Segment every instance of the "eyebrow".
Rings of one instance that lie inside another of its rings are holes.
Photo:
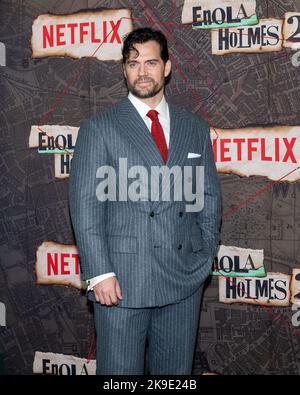
[[[134,63],[132,62],[136,63],[139,63],[139,61],[133,59],[131,60],[127,60],[127,63]],[[154,61],[158,61],[156,62],[160,61],[156,58],[152,59],[145,60],[147,61],[145,62]]]

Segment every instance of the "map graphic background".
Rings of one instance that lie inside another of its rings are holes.
[[[42,13],[69,14],[82,9],[109,8],[133,8],[134,28],[148,25],[147,16],[156,22],[153,26],[168,34],[170,51],[178,66],[173,67],[172,79],[165,94],[177,104],[204,117],[213,126],[223,128],[238,128],[255,125],[300,125],[300,69],[292,65],[293,50],[285,49],[277,53],[241,54],[218,56],[211,55],[210,31],[193,30],[180,22],[183,1],[122,0],[104,1],[91,0],[9,1],[1,0],[0,5],[0,41],[5,44],[7,53],[6,67],[0,67],[1,133],[0,175],[1,179],[0,262],[0,301],[6,305],[6,327],[0,327],[0,369],[7,374],[31,374],[35,351],[69,354],[83,358],[88,356],[93,337],[93,323],[91,308],[83,294],[79,290],[56,285],[36,286],[34,269],[36,249],[45,239],[65,244],[74,244],[68,209],[68,180],[54,179],[54,156],[41,154],[28,147],[30,127],[38,124],[60,93],[77,73],[84,59],[58,58],[32,59],[29,43],[33,19]],[[300,327],[294,328],[291,322],[293,313],[291,308],[266,308],[248,305],[226,305],[218,302],[218,279],[208,281],[204,296],[194,368],[194,372],[210,369],[223,374],[300,374]],[[300,267],[300,183],[282,182],[274,186],[223,218],[221,244],[264,250],[266,271],[291,274],[292,267]],[[115,103],[127,94],[119,62],[101,62],[92,58],[78,81],[70,87],[57,108],[50,114],[48,123],[77,126],[85,119]],[[235,175],[220,175],[225,212],[256,193],[270,183],[265,177],[241,178]],[[288,0],[261,1],[256,2],[258,18],[281,17],[288,11],[300,11],[300,2]],[[173,21],[175,25],[162,24]]]

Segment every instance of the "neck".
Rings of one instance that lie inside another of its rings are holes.
[[[157,93],[158,94],[153,97],[149,98],[137,98],[140,100],[144,103],[148,105],[150,108],[154,109],[161,101],[163,97],[164,93],[164,89],[161,90],[161,91]]]

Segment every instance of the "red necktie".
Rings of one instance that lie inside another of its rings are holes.
[[[168,154],[168,150],[163,130],[158,118],[158,112],[155,110],[152,110],[148,111],[147,116],[152,120],[151,131],[152,136],[156,144],[160,151],[162,157],[165,163],[166,163]]]

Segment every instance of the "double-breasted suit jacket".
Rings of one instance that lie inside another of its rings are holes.
[[[121,288],[123,298],[119,303],[119,307],[141,307],[161,306],[179,301],[189,296],[199,288],[209,274],[219,239],[219,229],[221,214],[221,194],[219,181],[215,165],[208,124],[201,118],[181,109],[169,102],[170,122],[170,138],[167,164],[164,163],[149,130],[133,105],[127,97],[109,109],[82,123],[78,135],[71,166],[69,185],[70,212],[79,253],[82,279],[88,279],[110,272],[115,272]],[[174,187],[179,185],[177,177],[170,176],[170,183],[165,183],[160,176],[159,191],[170,186],[170,201],[162,199],[163,194],[151,196],[151,174],[164,165],[184,171],[184,166],[191,166],[194,175],[189,180],[195,188],[195,166],[204,166],[204,204],[201,212],[190,212],[186,210],[186,204],[193,204],[184,197],[180,200],[174,200]],[[99,200],[99,185],[104,179],[98,177],[104,166],[109,166],[115,170],[116,177],[110,178],[110,182],[114,181],[117,199]],[[124,191],[134,187],[139,183],[144,192],[142,200],[124,199]],[[139,166],[150,178],[128,178],[135,166]],[[124,166],[120,169],[120,157],[122,163],[127,165],[128,173],[124,172]],[[93,292],[88,292],[90,298],[93,299]],[[190,158],[188,153],[198,153]],[[147,197],[145,191],[149,192]]]

